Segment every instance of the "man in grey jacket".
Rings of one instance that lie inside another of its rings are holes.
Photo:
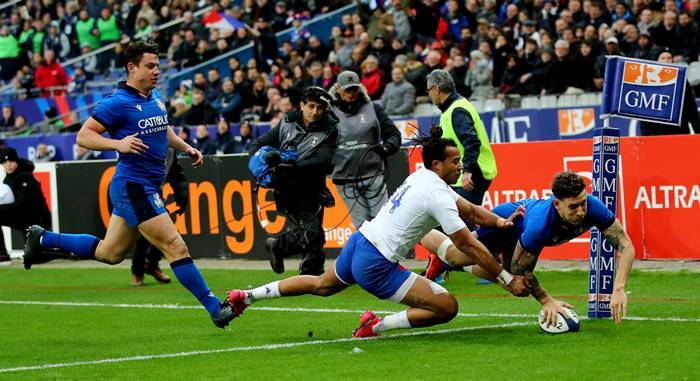
[[[392,82],[387,85],[381,99],[381,104],[385,112],[390,116],[399,116],[408,115],[413,112],[415,104],[415,87],[404,79],[403,69],[399,67],[394,67],[391,72]]]
[[[334,97],[333,113],[339,119],[337,147],[333,161],[334,169],[331,176],[343,200],[350,211],[353,224],[358,229],[366,221],[374,218],[388,198],[384,175],[386,158],[398,151],[401,143],[401,134],[379,104],[371,102],[369,97],[357,74],[351,71],[345,71],[340,73],[331,93]]]

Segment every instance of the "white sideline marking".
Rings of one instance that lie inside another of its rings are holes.
[[[190,351],[184,352],[160,354],[142,355],[107,359],[61,363],[53,363],[38,365],[9,368],[0,368],[0,373],[27,371],[77,366],[127,362],[134,361],[142,361],[156,359],[171,358],[222,353],[237,352],[259,350],[271,350],[304,346],[342,343],[354,341],[365,341],[379,339],[390,339],[404,337],[430,335],[434,335],[486,329],[515,327],[532,325],[530,323],[520,322],[504,324],[434,330],[408,332],[390,335],[360,339],[345,338],[326,340],[321,340],[252,346],[234,347],[219,349]]]
[[[192,305],[164,304],[114,304],[90,302],[64,302],[20,301],[0,300],[0,305],[34,305],[68,307],[93,307],[116,308],[168,309],[200,309],[203,307]],[[365,310],[320,308],[303,308],[252,306],[249,310],[263,311],[286,312],[296,312],[335,313],[341,313],[362,314]],[[623,320],[638,321],[688,322],[696,322],[700,323],[700,318],[662,317],[626,316]],[[539,315],[529,314],[484,313],[458,313],[458,317],[472,317],[517,318],[535,318]],[[382,314],[392,314],[400,311],[378,310],[374,310],[375,313]],[[588,316],[578,316],[582,320],[587,320]]]

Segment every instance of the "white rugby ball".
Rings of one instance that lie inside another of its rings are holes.
[[[540,327],[544,332],[549,333],[556,334],[570,332],[578,332],[580,328],[579,319],[576,313],[571,308],[563,307],[569,316],[569,318],[565,318],[560,312],[558,315],[558,319],[556,323],[547,327],[547,323],[543,322],[544,314],[542,309],[539,314],[538,323]]]

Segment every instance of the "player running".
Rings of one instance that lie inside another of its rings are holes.
[[[558,312],[567,315],[561,306],[572,307],[568,304],[552,298],[540,284],[533,273],[539,255],[544,247],[559,245],[579,236],[594,226],[598,228],[606,239],[618,252],[617,267],[611,303],[612,316],[616,324],[620,323],[622,318],[627,312],[627,297],[625,291],[626,282],[635,257],[635,251],[630,238],[620,223],[601,201],[586,193],[584,179],[572,171],[563,171],[555,175],[551,188],[554,195],[547,199],[527,199],[513,203],[504,203],[494,208],[493,212],[500,216],[509,216],[513,211],[523,207],[527,210],[524,218],[518,219],[512,229],[499,230],[483,226],[476,230],[475,235],[494,255],[503,254],[503,266],[514,274],[525,275],[532,286],[532,295],[542,304],[546,320],[553,325],[556,321]],[[494,278],[478,264],[463,255],[447,236],[438,231],[433,230],[421,240],[421,244],[435,254],[431,254],[426,276],[433,280],[445,270],[468,271],[481,278],[493,280]]]
[[[481,207],[473,205],[455,193],[448,185],[455,182],[461,172],[460,154],[453,140],[441,139],[442,130],[438,127],[431,129],[431,136],[419,139],[423,147],[423,160],[427,168],[419,170],[409,176],[382,208],[376,218],[363,224],[350,238],[334,265],[321,276],[301,275],[274,282],[249,290],[233,290],[229,292],[229,301],[237,317],[250,304],[259,300],[308,294],[330,296],[356,283],[374,296],[410,306],[407,310],[381,318],[368,310],[361,316],[359,328],[354,331],[353,337],[359,338],[379,335],[383,331],[403,328],[426,327],[450,321],[458,312],[458,301],[441,286],[402,267],[399,263],[414,244],[430,230],[440,225],[461,251],[500,281],[513,295],[526,296],[530,293],[524,276],[513,276],[501,267],[482,244],[471,235],[462,218],[470,220],[482,225],[501,229],[511,227],[519,212],[507,218],[501,218]]]
[[[165,104],[155,87],[160,73],[157,43],[138,41],[128,46],[124,56],[127,73],[127,82],[120,82],[116,91],[98,104],[79,132],[76,143],[85,148],[95,150],[116,150],[120,153],[116,171],[109,188],[110,201],[114,207],[104,239],[84,234],[63,234],[47,231],[36,225],[29,227],[24,252],[24,267],[29,270],[33,264],[48,260],[42,248],[60,248],[82,259],[92,259],[109,264],[118,264],[124,260],[129,250],[141,234],[164,253],[175,275],[182,285],[192,293],[206,309],[217,327],[225,328],[233,317],[231,308],[227,301],[220,301],[210,290],[189,254],[186,244],[177,231],[164,206],[160,186],[165,176],[166,151],[168,147],[187,153],[193,161],[193,167],[200,167],[203,162],[202,154],[179,138],[169,124]],[[102,137],[106,131],[112,138]]]

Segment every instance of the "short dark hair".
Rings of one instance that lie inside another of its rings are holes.
[[[566,170],[556,174],[552,182],[552,191],[555,197],[560,200],[578,196],[585,188],[585,182],[581,176],[570,170]]]
[[[437,125],[430,128],[430,135],[418,137],[411,141],[416,145],[422,146],[422,158],[425,166],[429,169],[431,169],[433,160],[444,161],[446,157],[446,153],[445,151],[447,147],[457,147],[457,144],[451,139],[442,138],[443,129]]]
[[[141,40],[130,43],[125,50],[124,55],[124,65],[128,70],[128,64],[132,63],[137,66],[139,65],[141,60],[144,53],[150,53],[158,55],[158,46],[156,42],[150,41],[142,41]]]
[[[326,109],[330,109],[332,101],[332,97],[327,91],[320,87],[314,86],[310,86],[304,90],[301,99],[302,102],[307,103],[308,101],[312,101],[326,106]]]

